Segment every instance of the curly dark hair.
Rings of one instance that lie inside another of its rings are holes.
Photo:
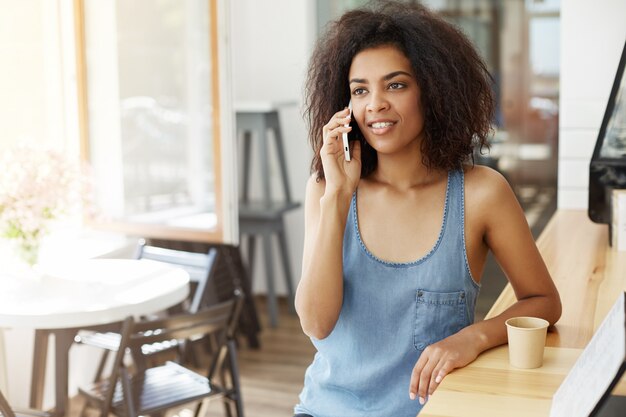
[[[362,50],[385,45],[395,46],[409,58],[421,92],[422,106],[424,110],[424,139],[421,146],[424,164],[428,167],[446,170],[456,169],[471,158],[475,148],[481,149],[487,145],[495,105],[492,90],[493,79],[470,40],[457,28],[421,5],[400,3],[393,1],[379,1],[362,8],[346,12],[340,19],[330,23],[324,35],[318,40],[310,61],[305,89],[305,102],[304,115],[309,127],[309,139],[314,151],[311,171],[317,175],[318,181],[324,177],[320,153],[323,142],[322,129],[335,112],[345,107],[350,99],[349,72],[353,57]],[[355,123],[352,134],[362,143],[362,177],[369,175],[377,166],[377,152],[368,145]]]

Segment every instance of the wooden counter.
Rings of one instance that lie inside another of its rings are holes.
[[[508,349],[506,345],[485,352],[473,363],[448,375],[420,413],[420,417],[449,416],[502,416],[504,411],[507,416],[549,416],[552,396],[618,297],[626,288],[626,252],[617,252],[608,246],[608,227],[590,222],[585,211],[558,210],[536,242],[561,296],[563,311],[560,321],[549,331],[543,367],[533,370],[522,370],[511,367],[508,362]],[[507,285],[486,318],[496,316],[516,301],[511,285]],[[624,379],[615,392],[626,396],[626,384]]]

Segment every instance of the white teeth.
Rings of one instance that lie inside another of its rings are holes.
[[[371,124],[371,126],[376,129],[388,127],[393,125],[395,123],[391,122],[376,122]]]

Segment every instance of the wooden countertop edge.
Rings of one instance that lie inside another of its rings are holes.
[[[544,258],[547,253],[552,253],[553,249],[548,246],[554,243],[556,228],[560,225],[562,228],[564,222],[567,226],[568,219],[564,217],[573,216],[580,216],[581,210],[558,210],[550,220],[546,227],[537,240],[537,245]],[[493,318],[503,312],[517,300],[513,289],[511,285],[507,284],[485,317],[485,319]],[[606,230],[600,225],[593,224],[590,220],[587,224],[568,225],[572,227],[585,227],[596,232],[594,236],[589,235],[589,242],[607,242]],[[626,396],[626,376],[624,376],[614,390],[612,394]],[[604,259],[598,260],[601,268],[593,268],[593,274],[604,273],[606,265]],[[552,341],[557,344],[561,344],[558,340],[558,336],[548,334],[548,347]],[[595,327],[600,324],[602,318],[597,316],[594,320]],[[608,244],[602,243],[601,250],[609,249]],[[554,259],[546,259],[549,268],[555,266],[550,264]],[[580,346],[575,346],[583,349],[587,342],[583,342]],[[557,283],[558,277],[553,277]],[[589,248],[595,249],[597,257],[597,248]],[[601,312],[595,311],[596,314]],[[559,326],[560,322],[556,325]]]

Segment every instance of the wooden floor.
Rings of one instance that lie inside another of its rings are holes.
[[[315,349],[307,336],[303,334],[297,315],[289,313],[286,300],[281,300],[279,321],[278,327],[274,328],[269,327],[264,300],[260,298],[257,303],[262,322],[263,329],[260,334],[261,344],[261,350],[248,349],[243,342],[239,353],[242,388],[246,417],[274,417],[293,416],[293,408],[298,400],[298,395],[302,389],[305,370],[311,362],[315,353]],[[224,415],[222,406],[218,403],[216,408],[209,404],[211,412],[206,417],[220,416]]]

